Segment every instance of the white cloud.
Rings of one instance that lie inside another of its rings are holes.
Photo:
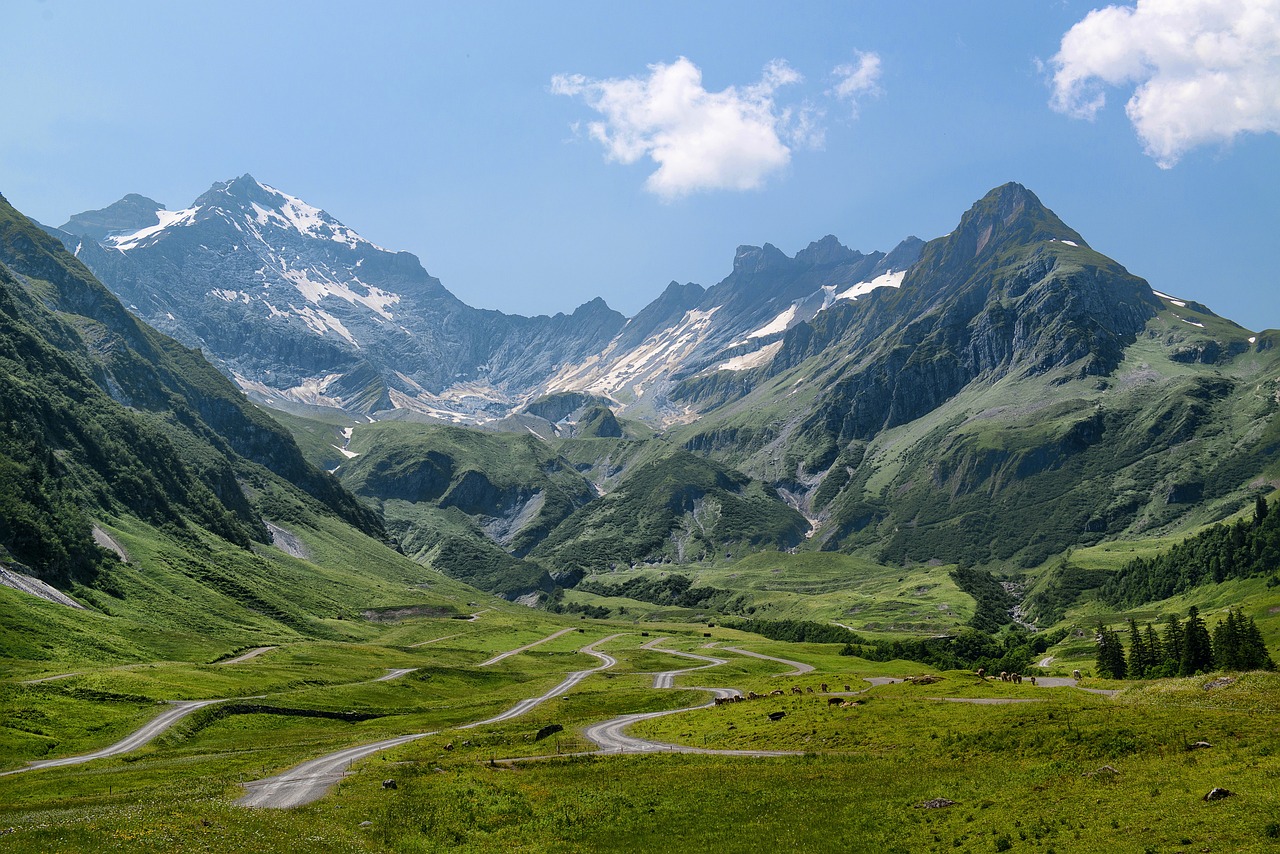
[[[1138,84],[1125,109],[1146,151],[1163,168],[1171,168],[1188,150],[1207,143],[1231,141],[1242,133],[1280,133],[1280,0],[1137,0],[1136,6],[1112,6],[1092,11],[1066,33],[1052,62],[1054,70],[1051,107],[1070,116],[1091,119],[1106,105],[1105,87]]]
[[[550,87],[553,93],[580,97],[603,118],[587,125],[589,135],[603,146],[609,159],[630,165],[647,156],[659,166],[646,180],[646,189],[669,200],[697,191],[726,189],[745,190],[760,187],[766,178],[789,164],[792,145],[821,146],[822,135],[816,121],[821,115],[811,107],[782,108],[773,100],[778,89],[801,82],[803,77],[782,59],[767,64],[759,82],[741,88],[732,86],[716,93],[703,88],[701,70],[683,56],[672,63],[650,65],[647,77],[595,80],[579,74],[554,76]]]
[[[830,93],[835,97],[849,103],[855,115],[858,111],[858,99],[865,95],[878,96],[882,91],[879,85],[881,74],[881,60],[878,54],[871,52],[857,52],[857,64],[843,64],[833,69],[832,74],[837,81]]]

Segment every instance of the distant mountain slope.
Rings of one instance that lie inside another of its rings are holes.
[[[800,514],[790,509],[766,486],[711,460],[679,451],[635,467],[612,492],[578,510],[534,549],[532,556],[545,564],[578,571],[601,570],[643,562],[689,562],[727,557],[738,552],[791,548],[803,542],[808,525]]]
[[[360,414],[401,407],[450,419],[481,420],[508,412],[512,400],[563,361],[580,359],[602,347],[623,324],[623,318],[597,299],[568,316],[526,318],[470,308],[454,297],[408,253],[388,251],[363,238],[325,212],[246,176],[217,184],[182,211],[154,210],[149,224],[135,229],[138,206],[127,199],[102,211],[76,215],[59,235],[129,307],[150,323],[208,354],[258,399],[329,405]],[[103,236],[104,222],[128,226]]]
[[[337,525],[363,541],[362,531],[382,537],[381,521],[326,474],[308,464],[287,432],[254,406],[200,356],[140,323],[57,242],[0,198],[0,489],[0,542],[5,560],[18,563],[23,571],[90,597],[120,586],[111,580],[123,571],[116,555],[95,543],[95,527],[133,519],[152,532],[152,543],[171,542],[190,553],[188,565],[197,582],[185,596],[228,597],[242,607],[271,612],[295,629],[310,625],[310,619],[272,594],[269,608],[264,586],[237,577],[232,567],[254,572],[253,543],[271,543],[276,537],[262,517],[284,524]],[[197,555],[223,549],[222,565],[203,562]],[[170,597],[162,584],[147,596]],[[386,549],[370,539],[369,549]]]
[[[1157,294],[1115,262],[1095,252],[1023,187],[1005,184],[977,203],[951,235],[929,242],[896,290],[883,290],[855,304],[838,306],[786,334],[776,359],[743,377],[725,372],[684,383],[672,396],[713,410],[680,432],[686,447],[713,455],[777,484],[821,526],[816,540],[831,549],[873,548],[882,559],[986,563],[1011,560],[1031,566],[1072,545],[1189,522],[1237,504],[1280,449],[1264,438],[1276,416],[1275,379],[1280,365],[1268,335],[1256,336],[1194,304]]]
[[[456,510],[470,518],[487,536],[514,554],[522,557],[570,514],[597,496],[589,482],[545,443],[533,435],[490,433],[452,426],[403,423],[386,423],[361,427],[348,446],[353,457],[338,469],[344,485],[357,494],[380,500],[397,500]]]
[[[522,317],[470,308],[454,297],[409,254],[381,249],[321,210],[247,175],[215,185],[186,209],[171,212],[146,197],[131,195],[102,210],[80,213],[54,232],[134,311],[152,325],[205,352],[256,399],[270,403],[325,405],[364,415],[400,408],[460,423],[482,423],[507,416],[546,392],[587,392],[609,398],[615,406],[660,424],[683,418],[685,410],[668,402],[665,392],[677,379],[721,365],[740,370],[769,362],[783,333],[839,302],[853,300],[882,287],[894,287],[918,255],[923,242],[911,237],[890,253],[847,250],[831,235],[789,258],[774,247],[740,247],[730,276],[711,289],[673,283],[658,299],[628,321],[597,298],[568,315]]]

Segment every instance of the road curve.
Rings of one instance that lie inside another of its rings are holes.
[[[576,629],[572,627],[557,631],[546,637],[513,650],[501,653],[479,664],[478,667],[486,667],[497,663],[507,658],[518,654],[555,639],[569,633],[576,631]]]
[[[660,637],[645,644],[640,648],[680,657],[707,662],[701,666],[661,672],[654,675],[653,689],[667,689],[674,688],[674,680],[676,676],[726,664],[728,660],[681,651],[659,648],[657,645],[670,638]]]
[[[591,674],[613,667],[617,664],[617,660],[608,654],[594,649],[595,646],[617,638],[620,634],[614,634],[584,647],[580,651],[601,660],[602,664],[597,667],[571,673],[560,683],[541,696],[522,700],[509,710],[491,718],[459,726],[458,729],[468,729],[505,721],[523,715],[545,701],[565,693]]]
[[[720,646],[719,649],[741,655],[783,664],[795,668],[790,672],[774,674],[775,678],[783,676],[798,676],[812,672],[816,669],[811,665],[799,662],[788,660],[737,648]]]
[[[439,731],[405,735],[370,744],[350,748],[309,761],[272,777],[245,783],[247,793],[235,803],[246,807],[284,809],[309,803],[323,797],[344,775],[351,764],[383,750],[390,749],[439,732]],[[567,692],[589,675],[616,665],[616,659],[593,648],[620,635],[615,634],[592,643],[580,651],[601,660],[601,665],[591,669],[575,672],[543,695],[521,701],[507,711],[493,717],[461,726],[456,729],[468,729],[509,720],[524,714],[543,702]]]
[[[180,720],[198,709],[226,701],[222,699],[194,701],[174,701],[171,708],[162,713],[128,736],[115,744],[92,753],[56,759],[33,761],[25,767],[4,772],[0,772],[0,776],[44,768],[68,766],[86,763],[98,759],[130,752],[144,746]]]

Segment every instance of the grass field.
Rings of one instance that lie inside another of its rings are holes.
[[[414,619],[379,627],[375,638],[359,643],[299,641],[235,665],[172,661],[90,670],[81,676],[30,685],[4,683],[4,767],[43,755],[68,755],[107,745],[155,713],[158,699],[240,696],[243,709],[227,714],[209,706],[137,752],[80,766],[0,777],[0,831],[7,851],[331,851],[686,850],[697,845],[729,850],[982,851],[1265,850],[1274,845],[1280,796],[1275,716],[1280,710],[1280,676],[1250,675],[1208,693],[1205,677],[1130,688],[1114,700],[1074,690],[985,682],[965,673],[946,673],[937,685],[870,685],[864,678],[922,673],[910,662],[872,663],[840,655],[836,645],[779,643],[723,628],[690,631],[688,625],[610,625],[592,621],[552,623],[531,612],[494,603],[474,620]],[[707,702],[704,692],[652,689],[653,673],[698,664],[640,647],[665,636],[661,647],[723,657],[727,664],[681,677],[678,683],[782,695],[662,717],[633,726],[633,735],[697,748],[795,750],[802,755],[773,759],[709,755],[567,756],[589,750],[582,727],[620,714],[675,709]],[[364,760],[323,800],[284,812],[237,807],[242,783],[341,748],[408,732],[441,732]],[[598,662],[576,650],[621,631],[600,647],[619,662],[515,720],[463,732],[448,728],[497,713]],[[789,693],[792,686],[815,687],[861,691],[858,707],[832,707],[822,695]],[[790,667],[725,651],[726,646],[808,663],[817,669],[802,676],[778,676]],[[482,669],[480,661],[549,636],[561,627],[580,628]],[[1035,701],[990,706],[944,701],[945,697]],[[1215,785],[1236,793],[1218,804],[1199,800]],[[14,723],[33,729],[36,720],[47,735],[16,739]],[[394,668],[419,668],[392,682],[370,681]],[[532,736],[550,723],[564,730],[540,742]],[[936,797],[957,802],[943,809],[919,808]],[[549,759],[513,764],[492,761],[535,755]],[[1187,750],[1198,739],[1213,744],[1209,750]]]

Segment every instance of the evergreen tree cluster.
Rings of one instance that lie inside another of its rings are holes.
[[[1210,632],[1196,607],[1192,606],[1184,623],[1174,614],[1167,616],[1162,635],[1149,622],[1141,629],[1132,617],[1128,624],[1129,646],[1127,655],[1119,632],[1099,624],[1097,631],[1095,665],[1099,676],[1113,679],[1188,676],[1214,669],[1239,671],[1261,669],[1274,671],[1275,667],[1255,622],[1238,608],[1229,609],[1225,618]]]
[[[1113,605],[1124,607],[1162,600],[1202,585],[1275,573],[1280,566],[1280,514],[1259,495],[1255,501],[1253,519],[1243,518],[1231,524],[1218,524],[1150,559],[1138,558],[1123,566],[1102,588],[1101,599]]]

